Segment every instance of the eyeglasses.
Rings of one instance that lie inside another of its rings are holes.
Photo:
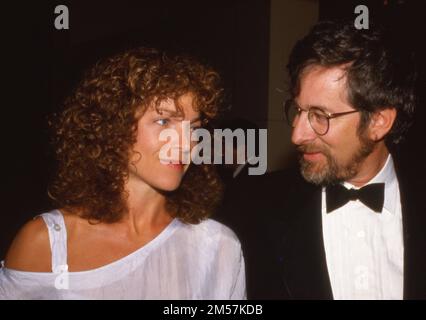
[[[316,134],[321,136],[326,134],[329,129],[329,120],[335,118],[360,111],[358,110],[354,110],[345,112],[335,113],[326,113],[323,109],[314,106],[309,108],[308,110],[304,110],[293,100],[287,100],[284,106],[285,110],[285,114],[287,122],[290,126],[294,128],[295,126],[294,124],[296,119],[298,118],[303,111],[308,113],[308,119],[311,127]]]

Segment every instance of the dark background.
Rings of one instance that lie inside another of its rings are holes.
[[[7,248],[20,226],[33,216],[50,208],[46,192],[49,176],[53,175],[51,151],[48,144],[47,115],[58,109],[61,102],[77,82],[85,69],[101,57],[135,46],[146,45],[187,52],[216,68],[222,74],[228,94],[227,104],[231,107],[228,117],[243,117],[256,123],[261,127],[268,115],[269,21],[270,0],[255,0],[141,1],[92,1],[34,1],[26,3],[2,4],[1,15],[2,67],[1,71],[2,145],[2,209],[0,213],[0,259],[4,258]],[[416,51],[422,76],[420,84],[422,96],[415,124],[409,134],[406,144],[406,156],[425,159],[424,124],[426,118],[424,104],[425,82],[425,47],[426,15],[422,1],[319,1],[319,19],[338,17],[354,17],[353,8],[358,4],[366,4],[370,10],[370,21],[381,21],[395,34],[395,46]],[[53,25],[54,19],[54,7],[59,4],[67,5],[70,12],[70,30],[56,30]],[[423,167],[417,167],[412,170],[426,170],[423,162]]]

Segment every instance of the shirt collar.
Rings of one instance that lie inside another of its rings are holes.
[[[394,164],[391,154],[389,154],[385,164],[382,168],[366,185],[374,183],[385,183],[385,191],[384,208],[391,213],[395,213],[396,209],[397,196],[398,188],[398,182],[396,176]],[[354,186],[347,182],[342,183],[346,188],[350,188],[359,189],[359,187]]]

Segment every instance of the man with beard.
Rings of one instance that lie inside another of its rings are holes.
[[[376,29],[358,30],[350,22],[320,22],[293,48],[287,68],[290,76],[290,98],[285,104],[285,112],[288,123],[293,127],[291,139],[300,154],[300,175],[287,172],[273,173],[256,181],[252,196],[246,194],[243,203],[254,197],[256,203],[243,206],[247,219],[235,228],[242,241],[247,263],[248,287],[248,298],[338,299],[426,299],[426,208],[419,174],[423,173],[425,166],[414,166],[415,155],[410,155],[410,169],[400,160],[401,150],[397,148],[410,124],[410,120],[415,108],[414,82],[415,73],[411,63],[390,49],[384,33]]]

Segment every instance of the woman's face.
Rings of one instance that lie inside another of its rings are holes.
[[[142,182],[157,190],[168,191],[175,190],[180,184],[183,176],[189,165],[184,163],[184,154],[189,155],[194,145],[190,138],[191,131],[201,126],[200,113],[193,109],[193,95],[189,93],[182,95],[179,99],[179,104],[183,113],[179,113],[173,100],[169,99],[161,102],[157,110],[153,107],[148,108],[138,122],[137,127],[137,140],[133,147],[134,154],[131,155],[129,166],[130,176],[130,180]],[[176,134],[174,139],[169,138],[165,141],[161,141],[160,134],[164,129],[172,129]],[[184,130],[183,121],[188,121],[191,130]],[[169,150],[166,157],[163,150]]]

